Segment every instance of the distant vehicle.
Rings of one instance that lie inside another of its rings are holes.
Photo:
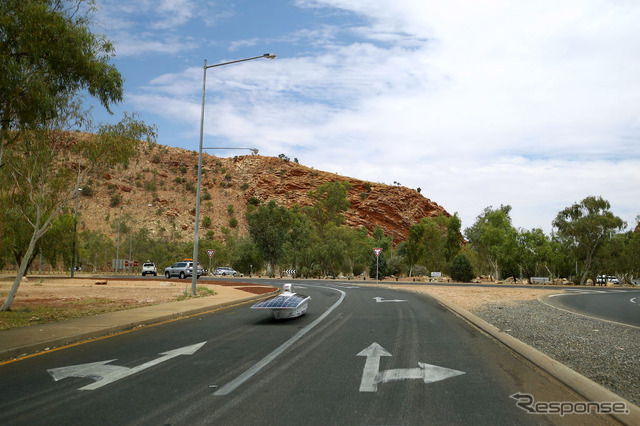
[[[142,269],[142,276],[146,276],[147,274],[151,274],[155,276],[157,276],[157,269],[155,263],[149,262],[147,262],[143,264]]]
[[[173,276],[180,277],[178,278],[182,279],[193,276],[193,262],[180,261],[164,269],[164,274],[167,279],[171,278]],[[198,263],[196,275],[198,279],[203,273],[202,267]]]
[[[596,277],[596,283],[601,284],[605,284],[608,282],[615,284],[619,284],[619,280],[614,276],[612,276],[600,275]]]
[[[230,275],[235,276],[237,275],[237,271],[229,267],[217,267],[214,271],[214,275],[219,275],[223,276]]]

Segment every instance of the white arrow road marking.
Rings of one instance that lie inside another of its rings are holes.
[[[630,298],[631,303],[637,304],[638,303],[637,300],[638,298],[636,297],[631,299]]]
[[[363,372],[360,388],[360,392],[375,392],[377,389],[377,379],[379,372],[380,357],[385,356],[393,356],[378,344],[374,342],[367,348],[358,353],[357,356],[367,356]]]
[[[387,300],[382,297],[375,297],[372,299],[376,300],[377,303],[394,302],[406,302],[406,300],[390,299]]]
[[[78,389],[81,390],[93,390],[161,363],[178,356],[183,355],[192,355],[203,346],[206,342],[196,344],[161,353],[162,356],[153,360],[131,368],[114,365],[105,365],[116,360],[116,359],[79,365],[56,368],[47,370],[54,380],[58,381],[68,377],[87,377],[96,381],[91,384]]]
[[[379,372],[380,356],[393,356],[377,343],[371,345],[356,355],[359,356],[367,356],[360,387],[360,392],[376,392],[378,383],[386,383],[391,381],[411,379],[420,379],[426,384],[443,380],[460,375],[465,374],[465,372],[423,363],[418,363],[419,368],[395,369],[387,370]]]

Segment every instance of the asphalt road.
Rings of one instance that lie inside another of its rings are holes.
[[[529,393],[538,401],[581,401],[579,397],[431,299],[416,294],[347,284],[314,284],[297,281],[295,291],[312,296],[307,314],[297,319],[276,321],[267,312],[251,310],[247,305],[155,326],[71,347],[0,366],[0,424],[258,424],[542,424],[597,424],[605,419],[588,416],[546,416],[530,414],[519,408],[511,394]]]
[[[630,289],[603,289],[594,290],[588,289],[582,289],[568,290],[565,294],[549,296],[545,298],[545,302],[555,307],[571,311],[579,314],[633,326],[640,327],[640,290]]]

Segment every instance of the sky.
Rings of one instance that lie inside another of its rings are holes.
[[[557,213],[588,196],[601,196],[610,202],[612,212],[633,228],[640,210],[640,3],[635,0],[447,0],[136,0],[97,0],[94,30],[113,42],[117,51],[112,61],[125,78],[125,100],[115,108],[113,118],[99,111],[93,116],[100,121],[118,121],[123,111],[134,112],[148,124],[157,124],[159,144],[198,151],[204,66],[274,53],[277,59],[259,59],[207,69],[203,146],[208,147],[255,147],[264,156],[285,155],[306,166],[362,180],[421,189],[421,194],[461,217],[463,230],[472,225],[487,206],[510,205],[513,227],[526,229],[541,228],[549,235]],[[209,155],[238,156],[242,151],[209,150]]]

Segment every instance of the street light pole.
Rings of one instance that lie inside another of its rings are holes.
[[[116,263],[115,267],[115,271],[116,275],[118,273],[119,265],[119,256],[120,236],[120,223],[122,211],[122,206],[120,206],[120,211],[118,219],[118,231],[117,246]]]
[[[75,204],[74,227],[73,248],[72,259],[71,278],[75,277],[74,276],[76,265],[76,251],[77,231],[78,201],[78,197],[80,190],[82,189],[76,186],[76,197]]]
[[[203,75],[203,81],[200,130],[199,141],[198,171],[197,178],[196,205],[195,217],[194,244],[192,263],[193,261],[191,295],[196,296],[197,278],[198,254],[199,232],[200,199],[201,193],[201,181],[203,150],[203,139],[204,119],[205,103],[206,75],[207,69],[251,60],[264,58],[269,59],[273,59],[277,56],[271,52],[258,56],[237,60],[211,65],[207,65],[206,59],[204,60]],[[258,151],[256,149],[254,153]]]

